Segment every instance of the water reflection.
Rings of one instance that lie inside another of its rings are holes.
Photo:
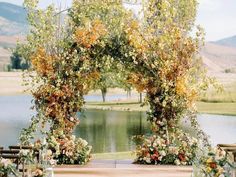
[[[93,147],[93,152],[106,152],[127,151],[132,149],[131,136],[139,134],[150,134],[150,126],[146,120],[146,116],[144,112],[114,111],[86,110],[85,113],[86,119],[80,114],[81,124],[75,129],[75,134],[87,140]],[[29,109],[31,106],[31,96],[22,95],[24,96],[0,96],[0,146],[6,146],[18,144],[18,137],[21,129],[27,127],[33,112]],[[213,144],[224,143],[236,143],[236,116],[207,115],[205,114],[197,117],[202,128],[211,138]],[[192,130],[187,123],[183,122],[183,126],[185,130],[192,132]]]
[[[88,140],[89,144],[93,146],[94,152],[113,152],[126,151],[132,149],[131,137],[138,134],[146,134],[150,133],[149,123],[147,123],[145,113],[141,112],[133,112],[111,111],[86,110],[85,114],[86,118],[81,118],[81,124],[76,128],[75,133],[76,135]]]

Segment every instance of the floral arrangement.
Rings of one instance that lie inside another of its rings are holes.
[[[41,143],[41,141],[37,141],[33,146],[41,152],[41,159],[42,163],[46,162],[49,165],[54,165],[59,164],[57,165],[64,164],[77,164],[81,165],[85,164],[90,161],[92,147],[88,145],[88,142],[80,138],[76,138],[74,135],[70,136],[65,136],[62,132],[60,137],[56,137],[53,135],[49,136],[46,141],[48,142]]]
[[[36,167],[32,172],[32,176],[35,177],[44,177],[45,176],[43,168],[39,167]]]
[[[142,143],[138,145],[136,150],[137,162],[145,164],[167,164],[188,165],[192,164],[197,146],[196,140],[180,130],[179,125],[182,118],[187,117],[191,119],[192,127],[197,128],[195,103],[200,95],[208,86],[208,80],[197,56],[202,45],[203,33],[199,27],[194,37],[190,32],[195,28],[194,22],[197,6],[197,0],[182,1],[180,6],[176,7],[175,1],[168,0],[162,1],[149,1],[143,5],[144,20],[137,20],[123,5],[122,1],[92,0],[74,1],[68,13],[68,21],[58,26],[58,11],[52,5],[44,10],[37,7],[38,2],[34,0],[25,0],[24,4],[29,13],[28,17],[29,23],[32,27],[31,31],[27,38],[27,42],[23,44],[23,57],[32,64],[28,74],[28,81],[25,85],[30,85],[30,90],[34,98],[33,102],[36,115],[32,117],[32,121],[29,127],[23,130],[20,138],[23,145],[28,145],[33,138],[33,133],[40,129],[46,139],[46,154],[58,164],[83,164],[89,161],[91,148],[84,139],[77,139],[72,135],[75,128],[79,123],[76,113],[81,112],[85,103],[84,97],[92,88],[95,82],[101,78],[101,70],[105,67],[104,58],[112,58],[115,62],[106,67],[121,63],[127,72],[127,76],[123,79],[141,92],[146,92],[146,102],[149,106],[148,120],[151,124],[153,136],[141,138]],[[197,130],[198,138],[205,138],[201,132]],[[49,127],[49,131],[44,128]]]
[[[218,147],[214,148],[209,148],[205,154],[206,155],[200,156],[199,161],[197,166],[199,173],[200,173],[207,177],[217,177],[222,176],[227,177],[231,177],[231,170],[235,168],[231,161],[229,159],[229,154],[227,153],[222,149]]]
[[[136,142],[137,146],[135,152],[135,153],[137,157],[135,161],[136,163],[147,164],[156,164],[154,165],[160,164],[181,165],[192,165],[194,161],[196,155],[196,151],[198,146],[198,142],[195,138],[191,138],[187,135],[182,132],[174,139],[169,140],[155,135],[148,137],[142,136],[138,136],[134,137],[134,141]]]
[[[78,164],[82,165],[88,163],[86,162],[90,161],[91,156],[90,154],[92,149],[93,148],[87,144],[89,143],[81,138],[76,138],[73,134],[72,136],[68,136],[62,135],[62,137],[55,137],[53,136],[49,137],[48,142],[49,155],[51,154],[53,160],[56,160],[56,163],[59,164]]]
[[[10,174],[12,174],[16,176],[17,176],[16,170],[16,166],[12,163],[12,161],[8,159],[0,158],[0,176],[2,177],[6,177]]]

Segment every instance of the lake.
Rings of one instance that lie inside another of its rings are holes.
[[[81,122],[79,126],[75,130],[75,134],[87,140],[93,147],[93,152],[99,153],[100,152],[118,152],[132,150],[133,146],[131,139],[132,135],[145,134],[150,134],[150,128],[148,123],[146,120],[146,114],[143,112],[115,111],[93,110],[86,110],[83,116],[79,115]],[[0,96],[0,146],[16,145],[18,141],[18,136],[22,128],[28,126],[31,116],[35,113],[29,109],[32,106],[31,101],[31,96],[23,95],[19,96]],[[198,120],[202,128],[211,138],[211,142],[215,145],[219,143],[236,143],[236,116],[232,116],[212,115],[204,114],[202,115],[198,115]],[[115,100],[125,98],[125,95],[115,95],[106,97],[109,100]],[[91,101],[100,101],[101,97],[97,96],[90,96],[85,99]],[[183,123],[183,128],[189,129],[188,125]]]

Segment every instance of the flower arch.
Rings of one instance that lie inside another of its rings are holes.
[[[85,141],[72,135],[75,127],[79,122],[75,115],[82,110],[84,103],[84,96],[100,76],[100,71],[107,60],[113,65],[118,67],[121,71],[125,70],[128,74],[126,80],[139,91],[145,91],[147,95],[147,103],[150,108],[147,114],[152,127],[153,136],[145,138],[138,135],[135,140],[139,140],[136,153],[138,163],[174,163],[177,158],[183,164],[191,164],[195,154],[197,142],[187,134],[181,131],[180,127],[181,119],[186,116],[190,118],[193,127],[197,129],[200,137],[204,139],[204,134],[199,129],[195,118],[196,112],[194,104],[205,85],[206,77],[200,74],[202,70],[196,58],[201,42],[201,31],[194,37],[189,33],[193,27],[196,8],[196,0],[188,1],[188,9],[183,10],[181,2],[177,9],[174,5],[175,1],[167,0],[163,1],[151,0],[143,6],[142,20],[135,18],[133,13],[124,8],[122,1],[91,0],[85,1],[74,0],[72,7],[68,13],[68,22],[62,26],[53,6],[49,6],[45,11],[38,9],[36,1],[32,0],[25,0],[25,5],[29,12],[29,22],[33,28],[27,39],[27,43],[22,46],[25,52],[24,57],[31,61],[31,69],[29,73],[31,86],[31,92],[33,96],[37,115],[32,118],[32,123],[29,128],[23,130],[21,136],[22,144],[28,144],[33,132],[37,130],[38,125],[43,129],[48,122],[51,128],[46,131],[42,131],[46,136],[47,147],[53,151],[53,158],[58,160],[60,164],[65,163],[69,164],[74,163],[81,164],[86,163],[89,159],[91,149]],[[169,155],[177,156],[173,161],[166,155],[160,154],[164,149],[168,149]],[[171,152],[171,148],[178,148],[178,154]],[[165,162],[160,157],[166,157]],[[185,0],[180,1],[185,4]]]

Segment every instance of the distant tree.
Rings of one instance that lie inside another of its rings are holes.
[[[11,60],[11,66],[10,64],[11,69],[21,70],[25,70],[29,68],[29,62],[24,59],[20,53],[21,50],[20,47],[16,47],[13,52],[10,58]]]
[[[98,78],[95,82],[94,80],[93,87],[91,87],[95,90],[100,90],[102,95],[102,99],[104,103],[106,101],[106,97],[108,89],[110,88],[114,88],[118,86],[117,81],[117,76],[118,76],[116,72],[117,72],[117,67],[114,66],[113,68],[111,65],[111,61],[112,59],[106,56],[102,57],[100,65],[101,64],[104,66],[99,68],[99,80]]]

